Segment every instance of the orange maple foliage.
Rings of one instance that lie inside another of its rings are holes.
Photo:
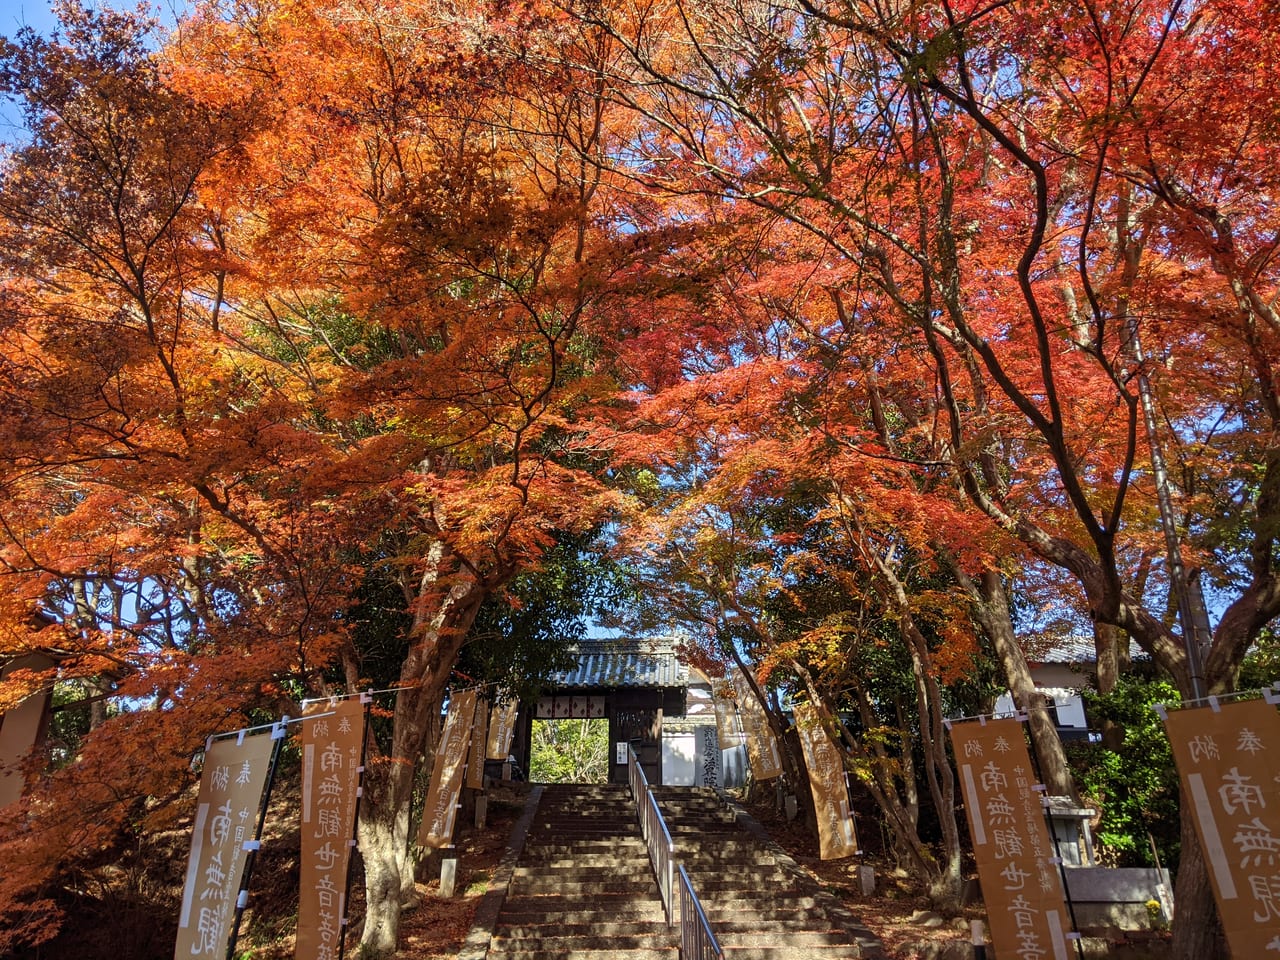
[[[752,646],[832,712],[853,666],[895,652],[913,696],[933,805],[952,815],[938,678],[964,672],[980,640],[996,654],[1051,751],[1009,611],[1021,581],[1061,570],[1060,602],[1104,625],[1133,637],[1185,690],[1231,691],[1244,653],[1280,610],[1276,558],[1280,481],[1276,290],[1276,27],[1264,4],[1146,0],[888,3],[470,4],[213,0],[196,8],[157,51],[146,46],[137,17],[65,8],[63,40],[21,36],[0,51],[0,80],[30,105],[31,141],[4,158],[0,196],[0,653],[55,651],[62,680],[113,705],[63,769],[39,777],[5,824],[2,854],[33,866],[0,879],[0,907],[35,941],[66,850],[106,851],[143,818],[162,819],[189,779],[184,757],[209,731],[317,688],[335,663],[356,686],[360,667],[342,619],[367,564],[379,564],[400,586],[413,622],[390,752],[378,760],[364,829],[370,887],[367,950],[394,950],[413,770],[477,607],[555,538],[626,510],[622,544],[658,572],[668,615]],[[898,797],[911,747],[876,748],[857,760],[906,838],[915,826]],[[1175,627],[1163,613],[1192,583],[1198,570],[1219,601],[1201,670],[1187,652],[1196,612]],[[1191,840],[1175,951],[1208,956],[1211,934]],[[942,861],[923,865],[942,900],[957,892],[959,840],[944,816]],[[124,737],[149,745],[151,764],[120,754]],[[73,801],[94,809],[90,827],[69,825]]]
[[[756,430],[776,440],[777,421],[804,420],[824,435],[818,462],[838,484],[837,503],[879,547],[866,553],[884,579],[896,534],[948,567],[1004,659],[1015,658],[1004,581],[1027,553],[1068,573],[1091,618],[1129,632],[1190,695],[1196,673],[1204,690],[1230,691],[1244,651],[1280,610],[1275,552],[1276,420],[1275,225],[1267,199],[1275,189],[1275,97],[1255,94],[1258,68],[1273,59],[1274,24],[1260,7],[1152,2],[868,5],[801,3],[799,7],[595,4],[583,13],[627,48],[642,83],[623,89],[622,98],[653,125],[639,176],[654,190],[668,189],[759,221],[753,269],[784,282],[764,305],[773,336],[717,354],[714,336],[699,342],[723,367],[653,385],[650,424],[694,438],[709,423],[704,447],[679,449],[712,460],[691,492],[700,497],[754,455]],[[1202,671],[1189,662],[1184,636],[1200,630],[1191,600],[1179,631],[1162,616],[1172,598],[1196,593],[1178,563],[1204,569],[1222,592]],[[707,392],[730,377],[771,383],[781,362],[807,387],[776,397],[777,416],[765,425],[747,391]],[[1180,957],[1214,951],[1194,861],[1184,891],[1197,905],[1175,936]],[[804,448],[791,445],[768,467],[794,476]],[[1161,454],[1180,467],[1162,485]],[[835,311],[813,294],[829,291]],[[742,422],[745,438],[723,428]]]

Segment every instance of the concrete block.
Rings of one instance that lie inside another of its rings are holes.
[[[1171,887],[1168,871],[1148,868],[1069,867],[1064,871],[1067,883],[1067,890],[1074,908],[1078,926],[1083,929],[1105,927],[1113,927],[1119,930],[1144,930],[1152,928],[1152,916],[1145,903],[1152,900],[1163,901]]]
[[[859,885],[862,895],[868,897],[874,894],[876,883],[875,871],[873,867],[869,865],[860,865],[858,868],[858,875]]]
[[[441,860],[440,893],[440,897],[451,898],[454,894],[457,876],[457,857],[447,857]]]

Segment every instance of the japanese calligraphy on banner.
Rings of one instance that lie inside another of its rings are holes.
[[[487,702],[479,699],[475,711],[466,769],[466,786],[471,789],[484,789],[484,769],[486,756],[488,719]]]
[[[996,953],[1003,960],[1066,960],[1070,956],[1067,943],[1070,923],[1059,869],[1049,835],[1040,794],[1034,790],[1030,761],[1021,721],[1013,719],[953,723],[951,733],[979,875]]]
[[[51,687],[28,695],[5,713],[0,713],[0,809],[20,799],[25,783],[20,764],[38,740],[47,722]],[[46,671],[55,667],[55,661],[42,654],[32,654],[9,661],[0,671],[0,680],[19,670]]]
[[[719,745],[723,750],[744,745],[744,732],[734,702],[732,685],[727,681],[716,681],[713,691],[713,701]]]
[[[488,736],[487,759],[507,761],[514,733],[519,703],[514,699],[508,699],[494,704],[491,713]]]
[[[456,812],[463,777],[463,769],[471,738],[471,729],[476,701],[476,690],[469,689],[457,693],[451,698],[443,732],[435,754],[431,778],[418,839],[419,846],[436,848],[452,843]]]
[[[745,733],[748,756],[752,772],[757,780],[767,780],[776,778],[781,775],[781,764],[778,746],[764,709],[747,679],[740,669],[734,672],[733,679],[742,725]]]
[[[175,949],[175,960],[225,957],[234,928],[236,905],[247,861],[246,842],[256,846],[257,817],[270,770],[275,737],[263,734],[215,740],[206,751],[199,791]]]
[[[365,734],[365,708],[359,697],[309,703],[304,706],[301,741],[302,759],[300,890],[295,957],[299,960],[337,960],[345,916],[347,881],[360,793],[362,748]]]
[[[1182,787],[1182,802],[1192,804],[1197,832],[1232,955],[1237,958],[1280,957],[1280,786],[1276,778],[1280,763],[1280,716],[1273,704],[1257,699],[1220,704],[1217,710],[1209,706],[1167,711],[1165,721]]]
[[[841,752],[828,735],[822,724],[818,711],[810,703],[796,703],[794,713],[808,773],[818,824],[821,860],[837,859],[854,855],[859,852],[854,823],[849,805]]]

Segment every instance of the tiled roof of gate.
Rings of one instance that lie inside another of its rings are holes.
[[[678,687],[688,685],[689,668],[677,659],[674,651],[675,639],[669,637],[642,640],[624,639],[590,640],[579,643],[577,650],[578,662],[575,668],[551,675],[551,684],[558,688],[627,687]]]
[[[1019,639],[1028,661],[1041,664],[1091,665],[1096,663],[1097,658],[1095,641],[1092,636],[1069,636],[1063,637],[1041,636]],[[1130,659],[1140,659],[1147,656],[1140,646],[1130,639],[1128,651]]]

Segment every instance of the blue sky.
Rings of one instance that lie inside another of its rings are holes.
[[[52,0],[0,0],[0,34],[11,37],[21,26],[30,26],[38,31],[46,33],[52,30],[56,23],[56,19],[51,10]],[[159,13],[161,21],[172,24],[176,18],[176,11],[183,11],[192,5],[184,0],[152,0],[152,5]],[[87,0],[91,9],[106,6],[121,9],[134,9],[137,0],[113,0],[109,3],[102,3],[97,0]]]
[[[50,9],[49,0],[0,0],[0,34],[7,38],[13,37],[22,26],[29,26],[42,33],[50,32],[56,24],[56,19]],[[9,141],[17,138],[20,127],[20,115],[14,103],[0,97],[0,140]]]
[[[52,0],[0,0],[0,35],[10,39],[25,25],[41,33],[51,33],[58,23],[51,9]],[[15,105],[4,98],[0,98],[0,141],[13,141],[21,136],[20,114]],[[153,5],[163,23],[170,24],[176,22],[177,14],[190,6],[187,0],[153,0]],[[136,4],[136,0],[120,0],[107,4],[102,4],[93,0],[81,0],[91,7],[109,6],[131,10]]]
[[[48,0],[0,0],[0,34],[11,37],[21,26],[30,26],[42,32],[51,30],[55,22]]]

